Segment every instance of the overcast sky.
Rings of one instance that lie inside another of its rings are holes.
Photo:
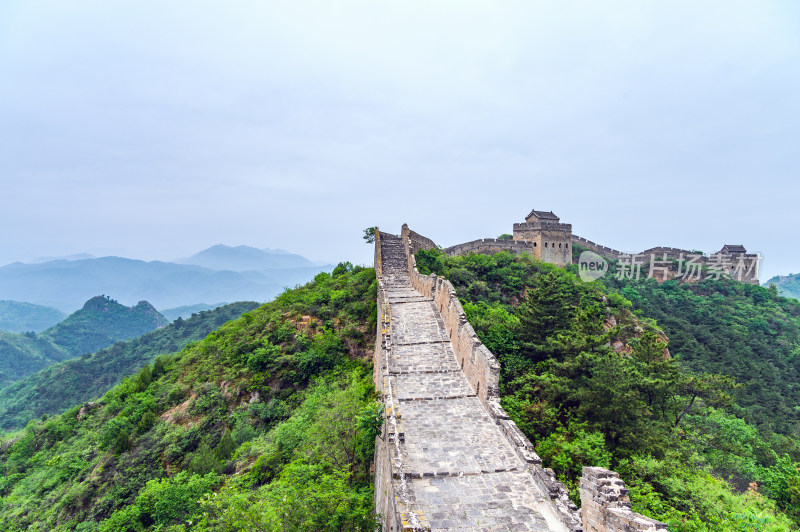
[[[507,232],[532,209],[555,211],[578,235],[630,252],[660,245],[716,251],[725,243],[742,244],[766,257],[761,277],[800,272],[800,171],[800,3],[793,1],[451,1],[244,1],[2,0],[0,14],[0,263],[88,251],[147,259],[177,259],[217,243],[283,248],[317,260],[371,263],[371,250],[361,240],[362,229],[373,224],[396,234],[403,222],[444,246]]]

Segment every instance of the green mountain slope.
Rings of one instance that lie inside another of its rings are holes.
[[[0,387],[8,384],[55,363],[95,351],[108,346],[117,341],[130,339],[168,324],[167,320],[147,302],[143,301],[134,307],[126,307],[104,296],[98,296],[87,301],[83,308],[70,315],[61,322],[39,334],[29,333],[22,334],[0,333]]]
[[[800,525],[800,441],[792,412],[777,397],[795,387],[777,379],[764,380],[761,390],[765,403],[758,402],[751,383],[739,388],[726,372],[737,376],[755,372],[755,379],[794,367],[798,343],[794,330],[798,306],[761,287],[732,282],[710,287],[699,285],[687,287],[643,282],[634,285],[580,281],[575,267],[564,269],[524,256],[506,254],[448,257],[434,249],[417,253],[419,269],[446,277],[454,284],[470,323],[501,364],[500,395],[504,408],[532,442],[544,461],[570,489],[574,502],[582,466],[607,466],[617,471],[628,485],[634,510],[668,523],[675,531],[797,530]],[[767,408],[774,408],[772,424],[765,419]],[[689,347],[703,346],[691,360]],[[662,329],[670,336],[668,357]]]
[[[800,425],[800,340],[800,302],[778,296],[764,288],[724,279],[693,284],[680,284],[671,280],[660,285],[652,280],[620,281],[610,277],[603,281],[630,300],[641,315],[656,320],[670,339],[670,352],[691,370],[721,373],[735,378],[742,386],[737,392],[737,402],[743,409],[739,414],[748,421],[769,430],[797,438]]]
[[[45,337],[31,333],[20,334],[0,332],[0,387],[8,384],[45,367],[55,362],[71,358],[71,354]]]
[[[369,359],[374,347],[376,286],[374,270],[344,265],[337,267],[332,274],[319,274],[311,284],[282,294],[276,300],[246,314],[172,356],[163,357],[113,388],[98,402],[74,408],[57,417],[30,422],[25,429],[0,439],[0,529],[15,532],[25,530],[115,532],[149,530],[193,531],[242,530],[375,530],[370,465],[382,410],[375,400]]]
[[[202,340],[205,336],[225,323],[257,307],[257,302],[240,302],[221,307],[211,311],[203,311],[187,320],[179,319],[173,324],[150,332],[128,342],[117,342],[112,346],[82,357],[55,364],[15,382],[0,390],[0,429],[11,430],[22,428],[31,418],[39,418],[43,414],[57,414],[72,406],[100,396],[126,376],[138,370],[144,365],[152,362],[157,356],[177,352],[191,342]]]
[[[765,286],[775,285],[777,287],[779,294],[785,297],[790,297],[796,299],[800,299],[800,274],[790,274],[788,275],[776,276],[768,280],[764,285]]]
[[[57,309],[34,304],[7,300],[0,300],[0,331],[13,332],[21,333],[30,331],[39,332],[52,326],[64,319],[66,315]]]
[[[82,308],[69,316],[63,321],[43,332],[42,336],[74,356],[90,353],[107,346],[117,341],[131,339],[150,331],[168,325],[168,320],[146,301],[140,301],[136,306],[127,307],[107,297],[97,296],[86,302]]]
[[[227,303],[223,302],[222,303],[210,304],[201,303],[192,305],[186,305],[168,309],[160,310],[161,314],[171,322],[179,318],[185,319],[189,318],[194,314],[204,311],[211,310],[227,305]]]

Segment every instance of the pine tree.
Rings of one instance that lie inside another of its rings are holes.
[[[565,278],[556,271],[551,271],[536,278],[533,286],[529,287],[526,299],[516,312],[520,322],[519,336],[521,340],[523,352],[527,358],[533,361],[544,360],[554,355],[554,348],[549,339],[554,338],[557,333],[569,328],[575,313],[575,308],[578,298],[578,294],[573,281]]]
[[[117,438],[115,442],[115,454],[120,454],[127,451],[131,448],[130,437],[126,430],[122,429],[118,434]]]
[[[219,460],[226,460],[230,459],[236,449],[236,444],[231,434],[230,430],[226,428],[220,441],[216,449],[216,454]]]
[[[162,357],[157,357],[154,362],[153,366],[152,375],[152,379],[154,380],[165,374],[166,370],[164,362]]]
[[[136,393],[145,391],[149,386],[152,381],[152,373],[149,367],[149,365],[145,365],[138,375],[135,389]]]

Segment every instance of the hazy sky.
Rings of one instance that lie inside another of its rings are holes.
[[[725,243],[741,243],[765,256],[763,276],[800,272],[800,183],[800,2],[788,1],[451,1],[124,1],[2,0],[0,14],[0,263],[86,251],[148,259],[176,259],[217,243],[285,248],[315,260],[371,262],[371,251],[361,240],[361,230],[371,224],[396,233],[403,221],[444,246],[507,232],[532,209],[553,210],[581,236],[630,252],[660,244],[715,252]]]

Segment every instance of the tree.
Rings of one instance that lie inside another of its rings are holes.
[[[204,441],[194,453],[189,464],[188,470],[199,475],[205,475],[211,472],[215,472],[220,469],[220,464],[215,454],[206,442]]]
[[[122,428],[118,434],[115,443],[115,454],[120,454],[127,451],[131,448],[130,438],[128,432]]]
[[[158,378],[162,375],[166,373],[166,371],[163,358],[159,356],[155,359],[152,372],[152,379],[154,380]]]
[[[217,457],[221,460],[226,460],[230,459],[237,447],[230,430],[226,428],[216,450]]]
[[[376,233],[380,228],[376,226],[369,227],[363,230],[363,238],[367,244],[375,244],[375,239]]]
[[[145,391],[148,387],[152,381],[152,373],[148,365],[146,364],[141,371],[138,376],[136,382],[134,390],[137,393]]]
[[[154,425],[155,421],[155,416],[153,412],[147,410],[142,416],[139,422],[137,427],[137,431],[141,434],[146,432]]]

